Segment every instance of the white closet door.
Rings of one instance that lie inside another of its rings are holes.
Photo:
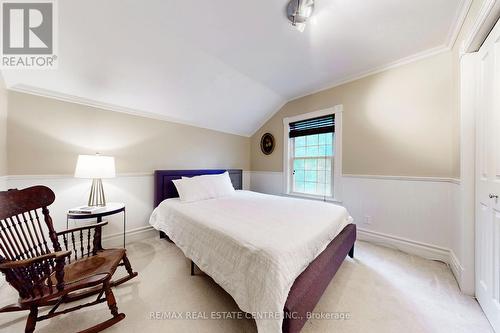
[[[500,25],[498,22],[477,54],[479,64],[478,69],[478,78],[476,132],[476,235],[476,296],[485,313],[496,332],[500,332],[500,201],[498,197],[500,193]]]

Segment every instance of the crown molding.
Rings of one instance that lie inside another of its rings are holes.
[[[28,94],[62,101],[110,111],[122,113],[140,117],[158,120],[173,123],[205,129],[214,131],[224,133],[246,137],[250,137],[251,135],[247,133],[240,133],[232,131],[223,130],[212,127],[202,126],[196,123],[186,121],[147,111],[125,107],[119,105],[107,103],[70,94],[67,94],[28,85],[19,84],[6,88],[10,91]]]
[[[346,76],[329,84],[327,87],[323,87],[286,100],[277,110],[266,117],[260,124],[260,125],[250,136],[254,135],[273,117],[287,104],[296,100],[328,90],[365,78],[377,74],[421,60],[449,51],[452,49],[445,45],[441,45],[441,46],[418,53],[395,61],[390,63],[386,64],[364,71],[352,75]]]
[[[451,26],[445,42],[441,45],[397,60],[392,62],[350,75],[341,78],[330,83],[326,86],[305,93],[291,98],[286,101],[273,113],[272,113],[261,122],[259,127],[250,135],[253,136],[273,117],[287,104],[298,99],[311,95],[362,79],[383,72],[399,67],[440,54],[446,52],[450,51],[453,47],[457,39],[472,4],[473,0],[462,0],[455,16],[454,22]],[[485,0],[488,1],[496,1],[494,0]]]
[[[454,24],[450,28],[449,34],[448,35],[446,44],[449,49],[453,48],[456,42],[464,23],[471,6],[472,6],[473,0],[463,0],[459,8],[456,13],[455,18]]]
[[[479,50],[480,47],[486,38],[498,19],[500,15],[500,0],[485,0],[482,5],[468,36],[463,42],[461,49],[462,54],[475,52]]]
[[[399,67],[421,60],[446,52],[450,51],[449,47],[445,45],[442,45],[437,47],[397,60],[393,62],[376,67],[365,71],[359,72],[355,74],[347,76],[335,81],[325,88],[325,87],[317,89],[290,99],[286,103],[291,102],[304,97],[318,93],[338,87],[361,79]]]
[[[473,0],[461,0],[461,4],[457,11],[454,22],[451,26],[445,42],[439,46],[419,52],[414,54],[364,71],[359,72],[355,74],[346,76],[330,83],[325,87],[317,89],[289,99],[287,103],[312,94],[327,90],[376,74],[408,64],[443,53],[451,50],[456,41],[467,15]],[[494,0],[486,0],[489,1],[496,1]]]
[[[285,101],[281,103],[281,104],[274,112],[270,112],[270,114],[269,114],[259,122],[257,127],[250,135],[250,137],[252,137],[257,134],[258,131],[269,121],[287,104],[292,100],[285,100]]]
[[[258,127],[250,133],[243,133],[232,131],[224,130],[178,119],[147,111],[130,108],[114,104],[106,103],[74,95],[62,93],[28,85],[16,85],[6,88],[9,90],[63,101],[121,113],[174,123],[206,129],[224,133],[246,137],[252,137],[273,117],[287,104],[295,100],[327,90],[352,82],[389,70],[449,51],[454,45],[462,27],[473,0],[461,0],[461,4],[457,10],[454,21],[449,30],[445,43],[441,45],[397,60],[392,62],[337,79],[325,86],[307,92],[284,101],[276,110],[265,117],[262,121],[258,123]],[[483,7],[489,3],[494,3],[498,0],[485,0]]]

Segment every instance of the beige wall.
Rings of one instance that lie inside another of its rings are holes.
[[[343,122],[343,174],[423,176],[450,177],[455,176],[452,155],[452,88],[451,53],[447,52],[439,55],[415,62],[289,102],[252,137],[251,155],[252,171],[281,171],[283,167],[283,129],[282,118],[290,116],[322,109],[339,104],[344,105]],[[260,152],[259,141],[262,134],[269,131],[277,138],[277,148],[271,156],[265,156]]]
[[[7,138],[7,93],[1,73],[0,74],[0,177],[7,174],[7,146],[6,142]]]
[[[249,138],[183,125],[104,110],[32,95],[8,91],[9,106],[8,129],[8,171],[10,175],[53,174],[73,174],[78,154],[92,154],[98,152],[116,157],[117,173],[149,173],[156,169],[195,168],[235,168],[250,169],[249,152]]]
[[[291,101],[284,106],[250,139],[229,134],[108,111],[21,93],[9,92],[8,149],[2,149],[5,145],[6,90],[0,85],[0,175],[8,174],[72,174],[77,154],[99,152],[116,156],[118,173],[147,172],[160,168],[200,168],[231,167],[257,171],[282,171],[283,137],[282,117],[306,113],[339,104],[344,104],[343,172],[347,174],[452,177],[460,177],[459,94],[459,47],[475,19],[483,0],[474,0],[459,37],[452,50],[447,52]],[[271,156],[260,153],[259,140],[264,131],[273,133],[277,140],[277,148]]]
[[[459,37],[452,50],[358,80],[297,99],[288,103],[251,137],[251,166],[253,171],[283,171],[283,131],[282,118],[290,116],[305,113],[329,107],[338,104],[344,104],[343,123],[343,174],[409,176],[432,177],[460,177],[459,66],[459,47],[462,40],[466,37],[483,1],[475,0],[470,10]],[[277,147],[272,155],[266,156],[260,152],[259,143],[261,135],[266,132],[270,132],[276,137]]]

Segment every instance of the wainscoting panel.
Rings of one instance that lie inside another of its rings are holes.
[[[250,189],[253,191],[270,194],[281,195],[283,192],[283,172],[258,172],[252,171],[250,178]]]
[[[127,243],[128,242],[151,236],[152,232],[148,222],[153,208],[153,175],[146,173],[141,174],[130,174],[120,175],[112,179],[104,179],[103,183],[107,202],[124,202],[126,206]],[[70,208],[86,204],[91,186],[91,180],[75,178],[69,175],[25,175],[21,176],[5,176],[5,188],[16,188],[20,189],[36,185],[44,185],[49,187],[56,193],[56,200],[50,208],[56,230],[62,230],[66,228],[66,211]],[[121,244],[123,228],[123,221],[121,213],[106,218],[110,224],[103,230],[105,244],[117,245]],[[243,185],[245,189],[249,189],[250,179],[248,172],[243,172]],[[69,227],[90,223],[95,221],[84,220],[70,221]]]
[[[453,179],[429,178],[377,177],[349,175],[342,177],[342,205],[346,207],[360,230],[359,238],[397,248],[403,251],[428,258],[447,262],[458,274],[461,266],[452,250],[453,229],[457,223],[456,198],[459,187],[459,181]],[[278,195],[282,194],[282,172],[251,172],[251,189],[255,191]]]
[[[452,243],[453,214],[453,188],[460,186],[452,182],[380,179],[343,177],[343,204],[349,211],[358,225],[367,230],[409,239],[414,241],[449,249]]]
[[[120,176],[112,179],[104,179],[103,182],[107,202],[124,202],[126,205],[126,215],[127,231],[132,231],[138,228],[148,226],[148,220],[153,208],[153,174],[140,174],[136,175]],[[68,176],[8,176],[7,183],[8,188],[16,188],[20,189],[36,185],[44,185],[49,187],[56,193],[56,199],[53,205],[49,207],[55,226],[55,230],[62,230],[66,228],[66,211],[70,208],[86,204],[88,199],[90,189],[91,181],[86,179],[79,179]],[[122,213],[105,218],[109,223],[107,227],[103,229],[104,237],[108,237],[121,234],[123,231],[123,222]],[[96,220],[84,220],[74,221],[70,220],[69,227],[91,223]]]
[[[442,260],[448,263],[459,280],[462,268],[454,252],[453,240],[457,216],[455,202],[459,186],[457,182],[438,179],[375,178],[349,176],[342,179],[343,184],[342,203],[349,211],[360,229],[360,238],[397,248],[403,251],[432,259]],[[130,175],[120,175],[116,178],[103,180],[107,201],[125,202],[127,209],[127,240],[130,242],[155,235],[149,226],[148,221],[153,208],[153,174],[134,174]],[[89,180],[74,178],[68,175],[56,176],[43,175],[39,176],[11,176],[0,178],[0,187],[4,179],[5,188],[23,188],[39,184],[48,186],[56,192],[56,200],[51,209],[56,229],[64,229],[66,225],[66,209],[86,203],[91,184]],[[243,174],[244,188],[264,193],[282,195],[282,172],[245,172]],[[109,225],[104,231],[105,244],[119,245],[121,241],[122,219],[120,215],[108,217]],[[70,222],[70,227],[83,223],[93,223],[81,220],[77,222]]]

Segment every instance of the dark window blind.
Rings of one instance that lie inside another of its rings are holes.
[[[331,133],[335,132],[335,115],[333,114],[331,115],[323,116],[295,122],[289,123],[289,137],[291,138],[310,135],[326,133]]]

